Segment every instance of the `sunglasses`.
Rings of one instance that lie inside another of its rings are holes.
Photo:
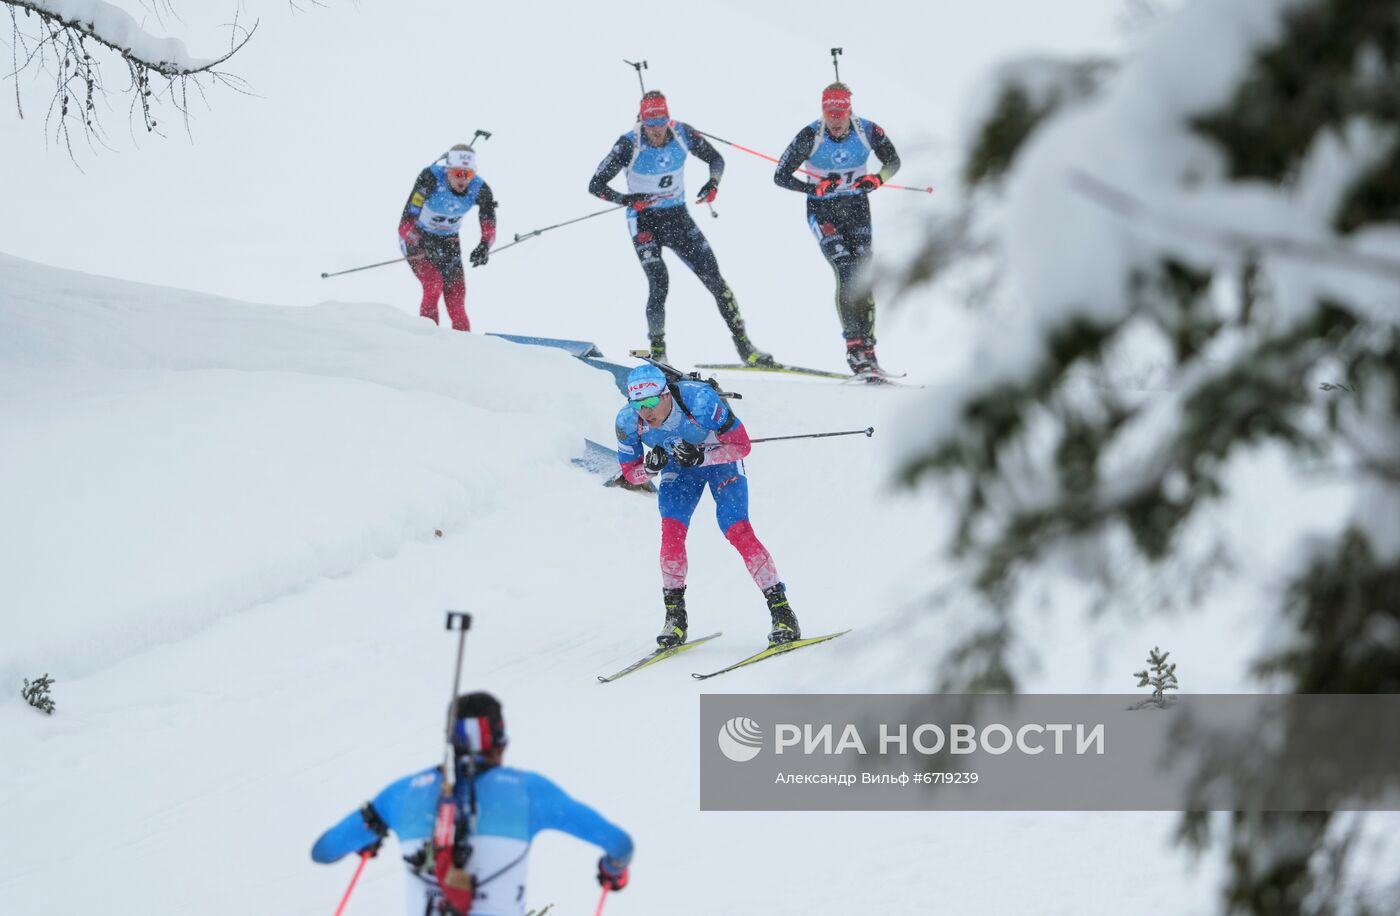
[[[660,401],[662,400],[661,396],[653,396],[645,398],[631,401],[632,406],[636,408],[641,408],[652,409],[659,405]]]
[[[449,177],[464,179],[470,179],[474,174],[472,170],[468,169],[448,169],[447,173]]]

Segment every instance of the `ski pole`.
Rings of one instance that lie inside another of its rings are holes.
[[[524,233],[515,234],[513,241],[493,249],[492,254],[497,253],[550,230],[562,227],[621,209],[626,207],[623,203],[615,206],[580,217]]]
[[[874,428],[870,427],[862,430],[842,431],[759,438],[749,440],[751,444],[786,440],[830,437],[854,435],[863,435],[868,438],[873,436]]]
[[[324,272],[320,274],[322,279],[370,269],[397,263],[411,259],[415,257],[422,257],[422,255],[410,255],[394,259],[336,272]]]
[[[346,906],[356,884],[368,861],[371,856],[370,852],[367,850],[360,853],[360,861],[344,894],[335,912],[334,916],[341,916]]]
[[[777,164],[781,163],[779,159],[767,154],[749,148],[704,131],[697,130],[695,131],[708,138],[725,144],[741,151]],[[933,190],[932,185],[922,188],[891,183],[885,183],[880,186],[886,188],[932,194]],[[818,173],[799,167],[796,171],[818,179],[825,179],[826,175]]]
[[[595,916],[601,916],[609,889],[604,885],[597,908],[595,912]]]

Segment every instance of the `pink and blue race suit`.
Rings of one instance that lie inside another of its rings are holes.
[[[681,440],[706,448],[702,465],[685,469],[672,460],[661,471],[657,480],[661,523],[660,565],[664,589],[684,587],[688,570],[685,540],[691,518],[707,486],[715,502],[717,523],[727,539],[738,550],[757,586],[763,591],[781,582],[773,558],[754,533],[748,517],[748,487],[742,461],[752,448],[745,427],[711,385],[701,382],[682,381],[671,384],[674,405],[667,419],[657,428],[650,427],[630,404],[618,412],[616,423],[618,462],[627,481],[640,484],[650,479],[643,462],[646,452],[659,445],[670,453]]]

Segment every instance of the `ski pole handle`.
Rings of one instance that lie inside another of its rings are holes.
[[[826,432],[820,433],[758,438],[749,440],[751,444],[776,441],[856,435],[863,435],[868,438],[873,436],[874,428],[870,427],[861,430]]]

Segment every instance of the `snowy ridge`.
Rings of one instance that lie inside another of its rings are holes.
[[[0,474],[23,485],[12,495],[0,541],[0,562],[19,627],[0,651],[0,678],[9,681],[53,666],[60,655],[70,676],[84,674],[133,652],[195,631],[215,619],[385,556],[500,502],[532,473],[560,472],[586,435],[598,436],[616,396],[608,377],[558,353],[475,336],[449,335],[382,307],[328,305],[307,310],[250,306],[171,290],[105,281],[0,257],[0,384],[7,427],[24,431],[0,454]],[[501,436],[523,445],[518,451],[500,448]]]

